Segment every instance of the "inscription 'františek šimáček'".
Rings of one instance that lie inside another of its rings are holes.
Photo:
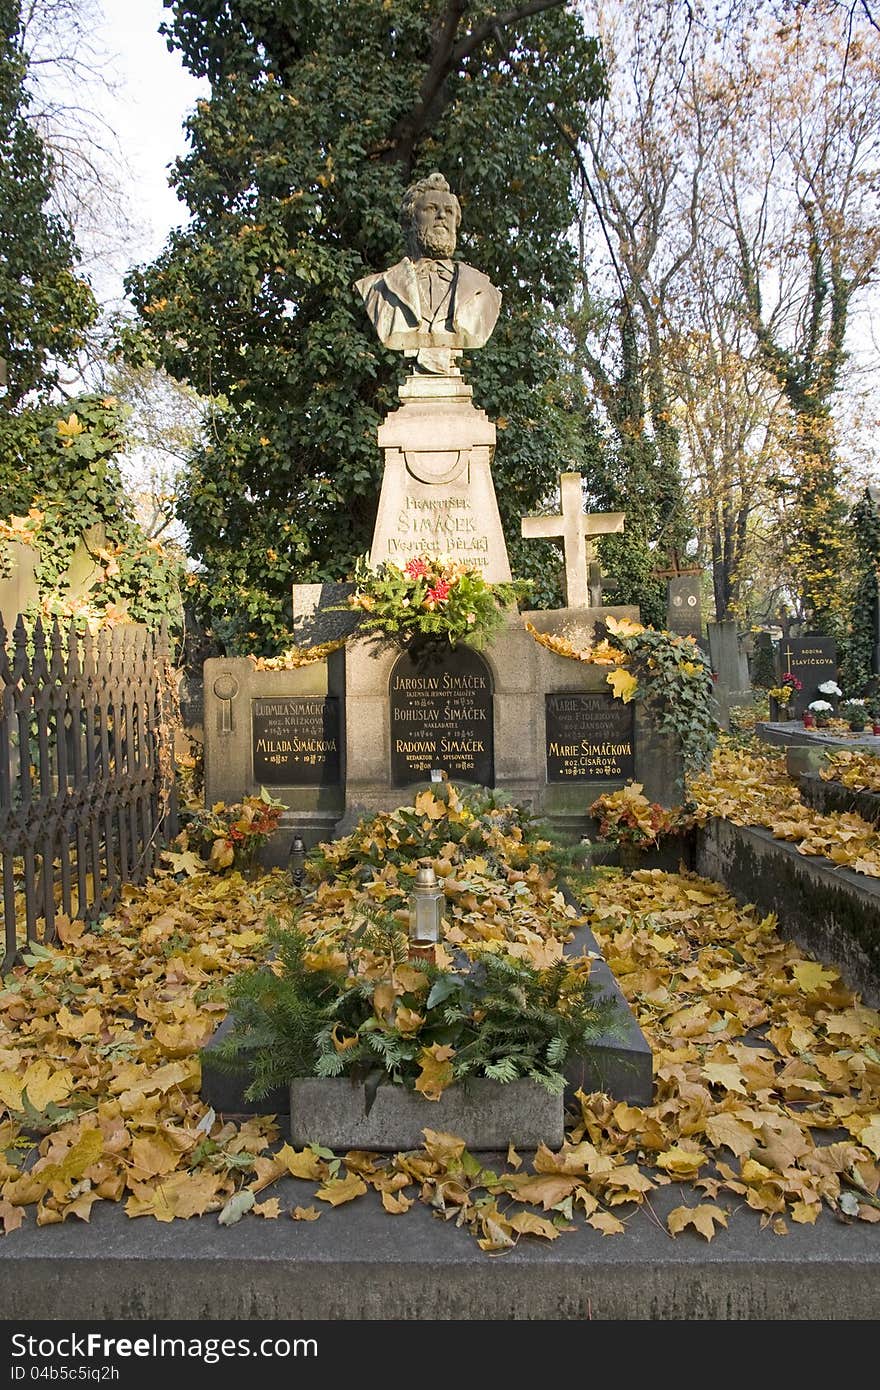
[[[401,654],[392,671],[389,686],[392,785],[399,786],[425,779],[433,768],[445,770],[451,779],[488,785],[494,784],[492,683],[489,669],[482,657],[466,648],[436,654],[428,661],[415,664],[408,653]]]
[[[623,781],[634,775],[634,709],[602,692],[584,694],[546,695],[546,740],[547,780],[551,783],[578,781]]]

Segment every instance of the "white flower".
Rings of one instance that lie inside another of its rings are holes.
[[[828,680],[818,686],[818,690],[823,694],[839,697],[843,694],[840,688],[833,680]]]
[[[817,700],[810,703],[808,707],[812,712],[820,714],[825,713],[832,713],[833,707],[829,702],[822,700]]]
[[[850,697],[844,703],[849,706],[865,707],[866,702],[863,698],[855,697]]]

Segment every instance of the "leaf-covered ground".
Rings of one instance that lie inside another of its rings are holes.
[[[667,1218],[671,1235],[691,1225],[709,1240],[739,1205],[755,1208],[773,1231],[815,1221],[824,1205],[841,1220],[880,1221],[880,1018],[851,995],[833,972],[779,939],[772,920],[738,908],[720,887],[694,876],[600,870],[584,899],[586,914],[655,1051],[655,1099],[651,1107],[637,1108],[599,1094],[580,1096],[561,1151],[514,1155],[486,1170],[455,1137],[427,1129],[423,1150],[390,1157],[278,1146],[279,1128],[269,1116],[237,1122],[216,1115],[199,1100],[199,1049],[223,1015],[223,982],[264,952],[267,919],[283,913],[295,891],[277,872],[255,882],[203,872],[194,855],[171,855],[168,871],[141,890],[130,889],[116,914],[91,931],[63,925],[64,942],[36,951],[0,991],[0,1088],[2,1149],[0,1215],[8,1232],[26,1220],[46,1224],[88,1216],[97,1201],[123,1202],[128,1215],[168,1220],[208,1214],[226,1226],[253,1216],[310,1221],[375,1189],[391,1218],[422,1202],[469,1231],[487,1252],[504,1252],[526,1235],[552,1240],[582,1226],[613,1236],[659,1186],[678,1185],[681,1199]],[[526,863],[514,828],[501,814],[480,837],[459,819],[451,829],[433,797],[405,819],[380,818],[377,843],[354,846],[376,859],[309,903],[317,950],[328,949],[350,911],[398,893],[400,842],[418,834],[446,851],[450,935],[518,943],[531,955],[556,954],[573,921],[542,868]],[[271,1185],[286,1174],[310,1181],[309,1200],[284,1209]],[[342,872],[348,851],[338,845],[332,851]]]
[[[786,773],[785,755],[752,745],[747,751],[728,741],[721,741],[714,755],[711,770],[694,780],[691,791],[697,804],[696,819],[701,823],[713,815],[742,826],[761,826],[772,830],[775,837],[796,843],[799,853],[826,857],[835,863],[873,877],[880,877],[880,828],[855,813],[821,813],[803,802],[796,785]],[[859,790],[880,790],[880,758],[845,750],[833,755],[824,776]]]

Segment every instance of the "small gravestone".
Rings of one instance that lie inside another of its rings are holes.
[[[615,780],[623,781],[634,776],[634,707],[615,700],[610,693],[598,692],[581,694],[566,693],[545,695],[546,711],[545,717],[547,777],[548,783],[585,782]]]
[[[389,685],[391,784],[398,787],[429,779],[432,770],[444,770],[452,780],[494,786],[492,677],[487,662],[475,651],[461,646],[454,648],[435,647],[415,656],[409,651],[402,653],[392,668]]]
[[[829,681],[837,682],[838,677],[836,641],[832,638],[818,635],[811,635],[798,638],[786,638],[780,643],[778,655],[780,677],[789,672],[800,680],[803,689],[796,692],[790,708],[795,717],[800,717],[809,704],[816,699],[827,698],[819,690],[820,685]]]
[[[683,574],[667,579],[667,629],[679,635],[698,637],[702,634],[701,596],[700,592],[701,578],[700,574]]]
[[[310,698],[280,697],[252,700],[253,771],[255,779],[266,786],[323,786],[339,783],[341,774],[339,701],[337,697]]]
[[[19,614],[25,612],[29,606],[39,602],[39,590],[35,573],[40,556],[34,546],[18,541],[8,541],[6,551],[8,558],[8,573],[0,577],[0,618],[8,633],[14,629]]]

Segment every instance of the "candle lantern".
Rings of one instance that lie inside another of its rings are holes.
[[[296,887],[300,887],[304,880],[306,856],[306,850],[304,842],[301,836],[296,833],[292,842],[289,857],[289,871],[292,882]]]
[[[414,885],[408,899],[409,913],[409,937],[411,945],[415,947],[433,946],[440,941],[440,926],[445,895],[433,868],[423,866],[418,869]]]

